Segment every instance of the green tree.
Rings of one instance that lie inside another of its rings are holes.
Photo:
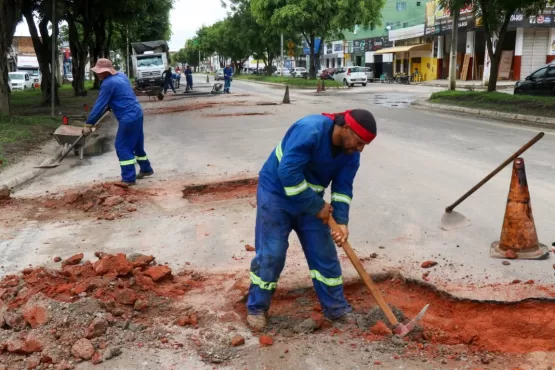
[[[10,94],[8,82],[8,66],[7,55],[11,47],[16,27],[21,18],[22,4],[23,0],[1,0],[0,3],[0,113],[8,115],[10,114]]]
[[[496,90],[499,65],[502,53],[502,46],[506,38],[507,30],[511,16],[517,12],[521,12],[527,16],[535,15],[542,11],[548,3],[544,0],[473,0],[473,4],[476,17],[480,17],[485,31],[487,50],[490,61],[490,72],[488,84],[488,92],[492,92]],[[494,44],[496,38],[498,39],[496,48]]]
[[[48,26],[52,24],[52,0],[47,1],[35,0],[23,0],[22,14],[27,23],[42,77],[41,81],[42,105],[47,106],[51,103],[51,92],[52,76],[51,72],[52,56],[52,34],[48,32],[53,28]],[[58,83],[55,81],[55,103],[59,105],[58,88]],[[58,21],[54,26],[54,34],[58,35]],[[39,19],[38,29],[34,21],[35,16]],[[56,19],[60,19],[61,14],[57,11]],[[60,9],[59,2],[57,0],[56,9]]]
[[[321,43],[341,29],[351,28],[353,25],[372,26],[380,22],[382,10],[385,0],[259,0],[251,0],[252,11],[258,22],[268,27],[273,27],[280,32],[300,33],[307,42],[310,48],[310,77],[316,77],[316,71],[315,61],[321,52],[321,48],[315,54],[316,38],[321,37]]]

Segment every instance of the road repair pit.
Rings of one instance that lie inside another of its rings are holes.
[[[212,101],[198,102],[192,103],[186,102],[185,104],[151,108],[144,109],[145,114],[166,114],[182,112],[199,110],[218,107],[231,106],[239,106],[248,105],[248,101],[225,101],[220,100],[216,101]]]
[[[533,300],[507,304],[499,303],[487,303],[455,299],[420,284],[389,277],[377,284],[397,316],[404,315],[406,322],[415,316],[427,304],[431,304],[420,325],[422,329],[416,330],[404,339],[406,345],[415,344],[415,350],[426,351],[430,357],[437,357],[439,347],[445,346],[456,350],[470,350],[475,352],[526,353],[537,351],[555,351],[555,321],[553,317],[555,302]],[[354,282],[345,285],[345,295],[355,311],[356,323],[339,328],[325,321],[321,330],[333,336],[337,333],[343,332],[351,337],[371,341],[386,341],[393,338],[390,330],[377,320],[387,323],[373,298],[362,283]],[[321,308],[313,289],[308,289],[289,291],[277,291],[273,299],[269,314],[269,326],[266,331],[276,331],[282,335],[286,335],[299,332],[298,326],[308,319],[320,316]],[[235,310],[241,315],[246,315],[245,302],[236,303]],[[420,343],[429,343],[424,348]],[[445,349],[440,350],[445,356]],[[318,329],[314,327],[310,332]]]
[[[255,196],[258,183],[258,178],[249,178],[245,179],[240,179],[204,184],[195,184],[186,186],[183,190],[183,197],[193,203],[202,203],[225,200],[249,198]]]

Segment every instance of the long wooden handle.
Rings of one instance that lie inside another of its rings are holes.
[[[349,242],[345,241],[341,246],[345,251],[366,286],[386,316],[391,325],[395,327],[399,324],[395,316],[385,301],[380,291],[362,265],[359,259],[353,250]],[[338,225],[331,215],[328,221],[328,224],[332,231],[342,234],[342,232]]]
[[[448,213],[452,212],[455,207],[461,203],[486,183],[509,164],[513,161],[519,156],[527,150],[544,136],[544,132],[541,132],[523,146],[516,152],[512,155],[499,166],[477,184],[454,203],[446,208],[445,211]]]

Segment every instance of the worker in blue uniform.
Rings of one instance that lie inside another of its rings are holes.
[[[116,151],[121,167],[122,182],[129,185],[134,185],[135,181],[154,174],[153,170],[144,148],[143,113],[141,106],[126,75],[113,69],[111,60],[100,58],[92,70],[102,82],[99,95],[83,129],[83,133],[85,136],[91,133],[94,125],[102,115],[107,107],[111,107],[112,111],[119,123],[115,144]],[[140,173],[136,174],[135,164],[139,163]]]
[[[224,75],[224,93],[230,93],[231,81],[232,81],[233,71],[232,67],[228,64],[227,64],[223,71]]]
[[[339,319],[353,310],[344,297],[342,273],[334,243],[339,245],[348,238],[349,209],[353,196],[353,182],[359,167],[360,153],[377,135],[375,118],[368,110],[357,109],[335,114],[311,115],[298,121],[291,126],[282,140],[272,152],[259,173],[255,235],[256,255],[251,263],[250,278],[251,282],[247,305],[247,322],[252,329],[261,330],[265,327],[270,303],[285,263],[289,235],[293,229],[298,236],[308,263],[311,277],[325,317],[331,320]],[[341,227],[341,233],[332,233],[327,223],[331,214]],[[331,182],[331,204],[324,201],[324,192]]]
[[[185,73],[186,79],[186,90],[192,90],[193,88],[193,79],[191,67],[188,64],[187,66],[184,73]]]
[[[169,86],[172,90],[175,95],[176,91],[174,87],[173,80],[173,74],[170,66],[169,68],[162,73],[162,77],[164,80],[163,86],[164,94],[168,93],[166,92]]]

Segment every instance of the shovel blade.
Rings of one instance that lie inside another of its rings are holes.
[[[441,219],[441,229],[448,231],[458,229],[470,226],[471,224],[470,220],[460,213],[453,211],[444,213]]]

